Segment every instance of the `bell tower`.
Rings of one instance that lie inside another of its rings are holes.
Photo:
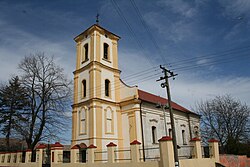
[[[110,141],[115,142],[121,146],[123,142],[121,123],[121,115],[119,101],[120,103],[120,72],[118,68],[118,63],[117,44],[120,37],[108,31],[97,24],[94,24],[75,38],[74,39],[76,43],[76,68],[74,72],[74,96],[72,108],[73,108],[72,115],[72,145],[83,143],[87,145],[93,144],[100,148],[105,148]]]

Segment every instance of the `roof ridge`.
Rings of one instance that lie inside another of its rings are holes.
[[[163,104],[168,102],[168,99],[166,98],[162,98],[164,97],[158,96],[156,95],[145,91],[140,89],[138,89],[139,99],[153,103],[159,103]],[[187,113],[195,113],[186,108],[173,101],[171,101],[172,107],[173,109],[181,111]]]

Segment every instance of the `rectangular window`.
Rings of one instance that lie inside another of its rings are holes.
[[[109,45],[106,43],[104,43],[103,48],[104,46],[103,51],[104,53],[103,58],[108,60],[109,56],[108,58],[108,51]]]
[[[185,130],[182,130],[182,135],[183,145],[184,145],[188,144],[186,142],[186,137]]]
[[[156,127],[154,126],[152,126],[152,143],[156,143],[157,139],[156,133],[158,133],[156,131]]]
[[[86,97],[86,80],[83,80],[82,83],[82,96],[83,98]]]
[[[83,61],[87,61],[88,59],[88,44],[85,44],[84,47],[85,54],[84,52],[85,56],[85,60]]]
[[[109,98],[110,90],[110,82],[107,78],[105,81],[105,96],[108,96]]]
[[[54,152],[52,152],[52,162],[54,162]]]

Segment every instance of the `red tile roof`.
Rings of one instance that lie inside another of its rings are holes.
[[[140,99],[143,101],[145,101],[157,104],[157,103],[166,104],[168,103],[168,100],[159,96],[157,96],[153,94],[140,90],[138,90],[139,98]],[[189,110],[183,107],[172,101],[171,104],[173,109],[181,111],[187,113],[194,113]]]

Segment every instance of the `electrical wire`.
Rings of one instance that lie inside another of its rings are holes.
[[[158,51],[161,58],[164,63],[166,62],[166,60],[164,56],[163,56],[160,48],[158,44],[155,39],[146,23],[143,18],[139,9],[136,4],[134,0],[130,0],[131,3],[137,14],[137,16],[138,16],[141,23],[147,32],[152,42],[156,48],[157,52]]]
[[[141,50],[145,50],[143,46],[136,36],[136,35],[132,28],[123,14],[123,13],[117,3],[113,0],[111,0],[112,3],[115,9],[119,16],[120,16],[127,27],[130,33],[132,38],[136,41],[137,45],[139,46]],[[153,63],[151,57],[147,56],[147,61],[150,62],[148,63],[152,65]]]
[[[130,78],[125,81],[131,84],[138,83],[142,82],[152,79],[153,76],[154,78],[157,74],[161,74],[160,73],[156,73],[152,74],[152,73],[157,71],[156,67],[152,67],[148,69],[141,72],[138,72],[131,75],[129,75],[123,78]],[[177,68],[176,68],[172,70],[177,70],[178,73],[184,71],[200,68],[207,66],[215,65],[232,62],[238,60],[238,57],[232,57],[229,59],[223,59],[211,61],[196,65],[190,65],[184,66]],[[99,85],[101,86],[98,86],[88,90],[89,91],[93,91],[91,90],[95,89],[97,93],[98,92],[104,89],[105,86],[103,85]],[[247,59],[250,55],[250,54],[246,54],[241,56],[242,58],[246,57]],[[242,50],[236,49],[240,51],[237,52],[234,52],[234,54],[240,53],[241,51]],[[114,81],[113,83],[110,84],[114,84]],[[81,94],[81,92],[78,93]],[[214,53],[213,55],[215,55]]]

